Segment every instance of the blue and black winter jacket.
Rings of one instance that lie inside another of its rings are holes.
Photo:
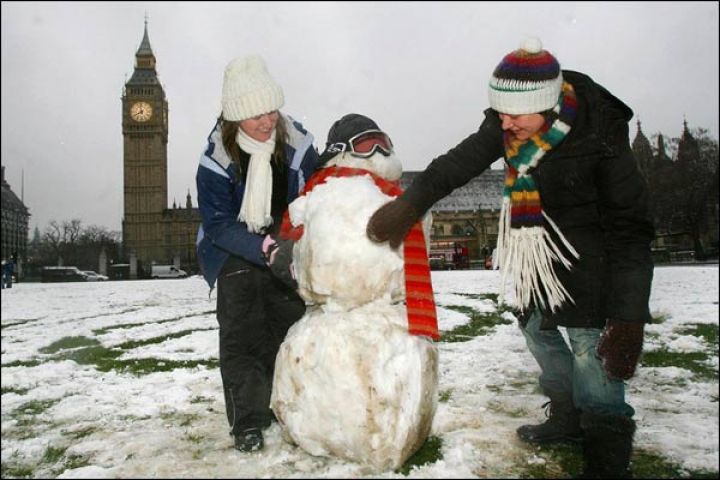
[[[261,266],[266,265],[260,249],[265,235],[249,232],[246,224],[237,220],[242,203],[245,186],[244,180],[238,177],[238,171],[222,145],[221,125],[219,119],[208,138],[207,146],[201,155],[196,177],[198,200],[202,223],[198,231],[196,244],[198,260],[203,276],[212,289],[224,263],[231,254]],[[283,114],[288,132],[288,138],[286,146],[286,156],[288,164],[288,204],[296,198],[318,165],[318,154],[313,145],[314,137],[289,116]]]

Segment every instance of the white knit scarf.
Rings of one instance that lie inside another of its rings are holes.
[[[264,142],[260,142],[251,138],[240,127],[235,139],[241,149],[251,155],[245,185],[245,189],[241,208],[237,220],[246,222],[249,232],[260,233],[273,222],[271,213],[272,195],[272,177],[271,158],[275,148],[276,130],[272,132],[270,139]]]

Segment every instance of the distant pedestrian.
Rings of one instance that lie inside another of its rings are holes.
[[[7,260],[2,260],[2,288],[12,288],[13,281],[14,267],[14,263],[12,259]]]

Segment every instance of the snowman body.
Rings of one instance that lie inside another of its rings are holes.
[[[438,359],[436,346],[426,338],[409,334],[405,298],[403,250],[372,242],[366,237],[366,225],[373,212],[393,198],[382,192],[369,174],[345,177],[331,177],[294,201],[289,208],[291,224],[304,226],[302,236],[294,245],[293,264],[300,294],[308,304],[307,312],[288,332],[276,358],[271,407],[282,426],[285,437],[313,455],[337,456],[368,465],[376,471],[398,468],[422,445],[430,431],[437,403]],[[338,161],[353,161],[342,154]]]

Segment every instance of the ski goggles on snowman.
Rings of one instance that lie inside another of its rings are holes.
[[[362,158],[368,158],[378,151],[385,156],[391,155],[394,151],[392,142],[387,134],[380,130],[367,130],[353,136],[345,142],[337,142],[327,146],[326,153],[336,153],[347,152],[354,156]]]

